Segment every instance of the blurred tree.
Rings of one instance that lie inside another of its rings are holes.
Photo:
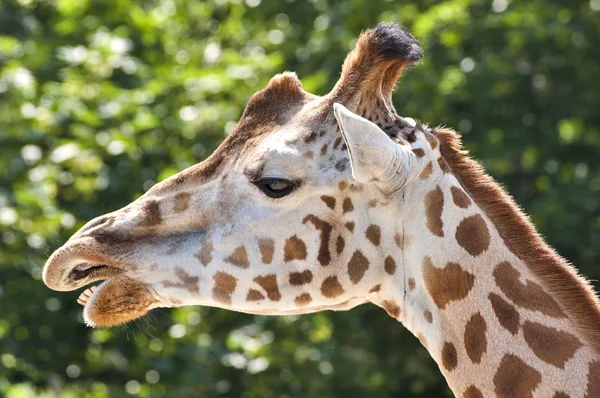
[[[406,76],[394,98],[399,112],[433,124],[453,125],[463,133],[466,145],[521,203],[550,242],[592,279],[600,279],[600,161],[600,92],[597,87],[600,76],[600,0],[542,1],[472,0],[381,2],[315,0],[274,2],[255,0],[130,0],[94,1],[2,0],[0,8],[0,394],[9,397],[233,396],[254,397],[316,396],[330,397],[450,396],[437,367],[414,337],[380,310],[367,305],[349,312],[274,318],[245,315],[206,308],[161,309],[132,325],[110,330],[90,330],[83,325],[75,293],[61,294],[48,290],[41,281],[41,269],[47,255],[89,219],[129,203],[155,183],[205,158],[234,126],[251,94],[263,87],[272,75],[286,69],[297,71],[307,91],[324,95],[336,82],[344,57],[361,30],[385,20],[402,22],[425,45],[425,60]]]

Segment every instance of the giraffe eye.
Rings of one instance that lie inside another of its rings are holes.
[[[264,193],[264,194],[271,198],[275,198],[276,199],[281,198],[289,194],[298,187],[298,183],[289,180],[277,178],[263,178],[253,183]]]

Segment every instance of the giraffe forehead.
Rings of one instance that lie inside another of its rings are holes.
[[[255,148],[244,152],[240,154],[241,164],[245,174],[257,177],[263,176],[289,178],[294,177],[300,179],[320,175],[328,178],[348,170],[348,155],[346,147],[342,144],[342,138],[334,123],[327,124],[323,123],[312,127],[293,124],[284,127],[263,138]]]
[[[275,130],[261,141],[257,148],[258,153],[259,152],[290,153],[290,152],[294,153],[302,137],[310,134],[311,130],[308,126],[303,125],[299,123],[290,123]]]
[[[303,148],[299,144],[300,138],[305,132],[306,128],[296,128],[290,126],[274,132],[267,137],[257,146],[255,150],[244,154],[248,159],[248,163],[252,165],[256,169],[260,169],[264,172],[272,168],[279,168],[284,167],[291,161],[295,162],[294,166],[298,166],[301,162]]]

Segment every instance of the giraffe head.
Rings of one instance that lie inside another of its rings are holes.
[[[382,233],[394,236],[394,231],[387,231],[385,205],[417,174],[416,157],[404,139],[414,127],[414,123],[397,115],[391,101],[392,88],[403,70],[421,59],[421,46],[408,32],[395,24],[380,24],[375,29],[364,32],[344,63],[340,80],[328,95],[321,98],[305,92],[295,74],[287,72],[273,77],[266,88],[251,98],[235,130],[207,160],[187,169],[156,185],[129,206],[90,221],[50,257],[45,266],[43,275],[45,284],[55,290],[74,290],[98,280],[105,280],[102,284],[85,290],[80,297],[87,323],[93,326],[108,326],[136,319],[154,307],[176,307],[184,305],[206,305],[259,314],[286,314],[311,312],[326,309],[346,309],[368,301],[379,288],[382,279],[396,268],[395,260],[387,255]],[[397,312],[395,306],[387,306],[389,313]]]

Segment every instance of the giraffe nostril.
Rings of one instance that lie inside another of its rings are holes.
[[[81,236],[90,235],[92,232],[100,227],[106,227],[111,225],[114,221],[114,216],[101,216],[89,222],[80,229],[76,235],[76,236],[81,237]]]

